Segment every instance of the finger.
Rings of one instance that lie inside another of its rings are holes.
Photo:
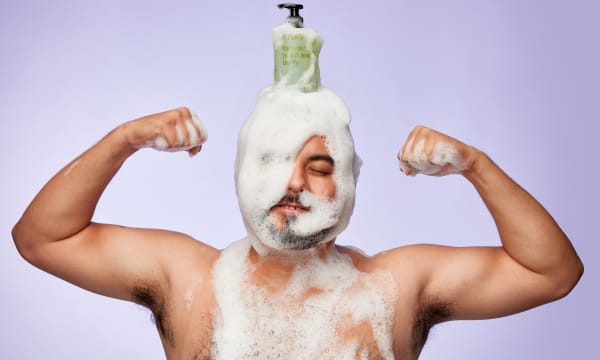
[[[199,145],[203,144],[207,141],[208,135],[207,129],[204,125],[200,120],[195,112],[191,112],[191,119],[192,123],[196,129],[196,133],[198,137],[198,143]]]
[[[189,108],[183,106],[181,107],[180,107],[175,110],[178,115],[178,118],[184,120],[191,119],[192,116],[190,111]]]
[[[414,141],[408,154],[408,162],[410,166],[417,170],[425,170],[428,164],[428,160],[426,155],[424,151],[425,143],[425,139],[419,137]]]
[[[402,148],[401,152],[399,156],[399,160],[401,165],[401,170],[408,176],[416,176],[420,171],[414,167],[414,154],[415,143],[419,141],[420,134],[422,130],[423,126],[416,126],[411,132],[408,136]]]
[[[414,141],[414,129],[409,135],[403,146],[401,153],[400,160],[407,162],[408,160],[408,156],[411,148]]]
[[[411,133],[410,138],[406,145],[405,152],[405,158],[404,160],[410,163],[415,161],[415,147],[422,147],[422,144],[419,144],[420,140],[422,137],[423,126],[416,126]]]
[[[399,162],[400,167],[400,171],[404,173],[404,174],[408,176],[413,175],[414,177],[414,171],[409,164],[401,160]]]
[[[435,131],[431,129],[427,129],[427,131],[425,131],[425,135],[424,135],[426,139],[425,145],[423,150],[430,162],[431,162],[434,151],[436,146],[439,141],[439,137],[437,136]]]
[[[398,159],[404,161],[408,160],[406,158],[407,150],[411,145],[414,139],[414,135],[417,128],[416,126],[408,135],[405,141],[404,142],[402,147],[398,155]]]
[[[185,122],[186,131],[188,138],[188,143],[185,145],[194,147],[198,145],[199,145],[199,136],[198,131],[190,119]]]
[[[439,163],[439,159],[437,157],[437,150],[442,140],[442,138],[439,133],[429,128],[425,128],[422,134],[425,140],[423,149],[422,150],[424,155],[426,159],[426,163],[423,166],[422,173],[426,175],[437,175],[443,166],[444,165]]]
[[[202,147],[202,145],[201,145],[194,147],[188,150],[187,151],[190,157],[192,157],[199,153],[201,151]]]
[[[186,133],[187,132],[183,130],[181,125],[180,124],[176,124],[175,126],[175,130],[177,138],[177,142],[176,147],[184,147],[188,137]]]
[[[415,176],[420,172],[409,165],[408,165],[404,167],[404,171],[403,172],[408,176],[414,177]]]
[[[407,137],[402,145],[402,146],[397,156],[398,160],[402,162],[402,160],[405,149],[407,142],[409,139],[409,137]]]
[[[179,146],[178,135],[176,130],[176,126],[168,126],[163,129],[163,133],[162,135],[165,139],[167,141],[168,147],[167,145],[167,150],[173,150],[178,148]]]
[[[192,136],[189,131],[188,122],[190,122],[192,117],[191,112],[188,107],[181,107],[177,109],[179,117],[178,118],[178,123],[176,129],[181,132],[181,141],[179,147],[183,149],[187,149],[193,145],[192,141]]]

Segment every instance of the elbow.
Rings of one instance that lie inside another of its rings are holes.
[[[13,227],[11,231],[11,236],[12,234],[13,241],[20,255],[24,257],[24,252],[25,248],[23,230],[23,226],[21,225],[21,221],[18,221]]]
[[[555,292],[555,296],[554,300],[560,299],[568,295],[572,291],[579,281],[583,275],[584,271],[584,266],[581,260],[577,257],[572,265],[564,268],[561,278],[557,283]]]
[[[28,233],[26,225],[25,226],[20,220],[12,229],[11,233],[14,243],[19,254],[28,262],[34,265],[36,264],[36,254],[37,252],[34,243],[30,241],[31,237]]]

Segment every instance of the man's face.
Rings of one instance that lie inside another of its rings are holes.
[[[274,206],[270,209],[269,214],[273,219],[276,226],[277,230],[284,230],[288,228],[289,222],[312,211],[310,204],[303,204],[300,199],[304,196],[303,192],[307,191],[322,201],[329,201],[335,198],[336,192],[336,185],[333,176],[334,168],[335,164],[333,159],[330,155],[324,140],[322,136],[312,136],[304,145],[297,156],[292,173],[287,185],[287,194]]]
[[[236,190],[241,211],[248,234],[253,246],[261,253],[267,253],[271,250],[297,250],[310,248],[333,240],[347,227],[354,205],[355,183],[360,162],[354,151],[354,146],[349,127],[350,115],[342,100],[329,90],[323,89],[313,93],[301,93],[279,89],[268,88],[260,95],[255,109],[240,131],[235,169]]]
[[[269,237],[276,248],[300,250],[313,247],[325,241],[338,221],[340,212],[339,204],[335,202],[336,190],[336,184],[334,178],[334,160],[330,155],[323,137],[319,136],[312,136],[303,146],[296,157],[291,174],[287,182],[285,195],[274,205],[270,207],[263,221],[269,232]]]

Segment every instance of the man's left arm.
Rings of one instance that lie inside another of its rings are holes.
[[[409,136],[399,155],[403,171],[408,175],[419,173],[437,176],[454,173],[461,174],[475,187],[494,219],[503,247],[485,247],[457,248],[438,246],[425,246],[414,249],[423,255],[425,272],[422,295],[427,299],[438,299],[450,305],[450,318],[459,319],[488,318],[511,314],[561,298],[569,293],[583,273],[583,265],[570,241],[544,207],[508,176],[484,153],[455,139],[425,127],[417,127]]]

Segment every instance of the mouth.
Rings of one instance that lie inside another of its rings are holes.
[[[310,211],[310,208],[305,206],[300,203],[294,202],[281,202],[277,204],[271,209],[282,213],[286,215],[296,215]]]

